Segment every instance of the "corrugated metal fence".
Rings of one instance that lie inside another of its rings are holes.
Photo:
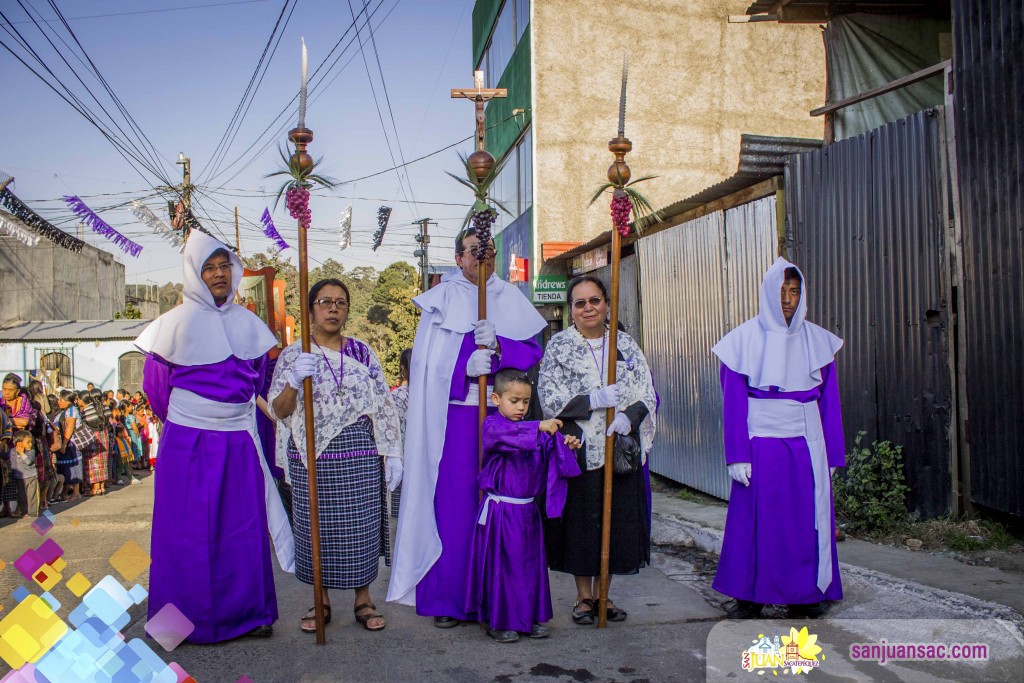
[[[941,157],[944,123],[940,109],[930,109],[817,151],[792,157],[786,172],[788,254],[807,274],[808,319],[838,334],[846,343],[837,358],[848,446],[859,430],[867,431],[866,443],[879,437],[903,446],[911,507],[928,518],[948,512],[950,502],[952,391],[949,332],[949,267],[945,237],[946,216]]]
[[[724,212],[718,211],[637,241],[643,308],[642,323],[644,348],[661,401],[659,412],[659,431],[651,458],[652,471],[721,498],[728,498],[730,486],[724,462],[721,416],[722,406],[718,361],[709,350],[731,328],[756,314],[760,279],[777,254],[777,238],[774,195]]]
[[[1024,50],[1024,7],[1020,0],[955,0],[953,4],[956,140],[964,256],[966,349],[962,349],[966,362],[970,456],[971,494],[973,501],[1006,512],[1024,516],[1024,362],[1020,341],[1024,338],[1024,135]]]

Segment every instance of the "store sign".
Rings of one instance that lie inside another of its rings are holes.
[[[568,282],[566,276],[552,275],[539,275],[534,283],[533,292],[533,303],[564,303],[566,299],[567,288]]]
[[[577,275],[589,272],[608,265],[608,251],[607,247],[599,247],[574,258],[571,264],[571,271],[573,275]]]

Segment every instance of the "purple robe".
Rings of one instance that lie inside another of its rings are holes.
[[[470,578],[465,611],[477,614],[478,620],[494,629],[529,632],[534,624],[545,622],[553,618],[541,515],[536,503],[517,504],[488,500],[487,494],[524,499],[544,495],[547,518],[560,517],[568,491],[565,477],[579,476],[580,471],[575,454],[564,443],[562,435],[551,435],[538,431],[539,421],[515,422],[495,413],[484,420],[484,462],[478,481],[485,497],[479,507],[485,523],[476,525],[470,559]]]
[[[243,361],[233,356],[218,363],[194,366],[173,365],[153,355],[146,355],[143,387],[157,416],[165,422],[160,444],[159,471],[155,479],[148,614],[151,619],[166,603],[174,604],[196,627],[187,640],[194,643],[213,643],[238,637],[259,626],[272,624],[278,617],[265,498],[264,476],[252,436],[246,431],[212,431],[185,426],[166,420],[171,390],[177,386],[214,401],[237,404],[250,402],[263,385],[266,357]]]
[[[734,598],[765,604],[808,604],[843,598],[835,541],[834,508],[831,514],[832,544],[832,581],[824,593],[817,588],[818,551],[814,517],[814,487],[809,449],[804,438],[749,438],[747,425],[748,397],[759,399],[789,399],[803,403],[818,402],[829,467],[845,467],[845,448],[836,371],[834,362],[821,369],[822,383],[809,391],[783,392],[774,387],[767,391],[749,388],[747,378],[723,365],[720,374],[724,397],[723,420],[727,464],[750,462],[752,470],[749,487],[733,481],[727,515],[724,540],[713,588],[719,592]]]
[[[466,621],[475,620],[475,615],[466,611],[465,606],[469,576],[469,557],[479,505],[478,407],[448,404],[447,421],[444,444],[434,496],[437,531],[442,545],[441,555],[416,586],[416,611],[421,616],[444,616]],[[501,352],[500,360],[492,361],[492,373],[507,368],[526,370],[539,362],[543,351],[535,340],[513,340],[498,336]],[[454,368],[448,400],[465,400],[471,391],[477,391],[477,378],[466,376],[466,370],[469,357],[475,349],[473,334],[465,334]],[[496,413],[496,408],[489,405],[488,414]]]

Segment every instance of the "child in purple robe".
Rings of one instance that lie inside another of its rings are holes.
[[[486,417],[483,426],[484,458],[478,482],[484,494],[477,521],[470,556],[470,574],[466,610],[477,615],[482,627],[490,638],[501,643],[516,642],[522,632],[535,639],[548,636],[551,630],[542,624],[553,617],[540,511],[534,501],[536,496],[544,494],[547,517],[559,517],[564,506],[567,487],[566,478],[580,475],[580,470],[572,450],[582,445],[576,436],[558,434],[561,420],[523,421],[531,399],[532,387],[525,373],[511,368],[497,372],[491,398],[499,413]]]

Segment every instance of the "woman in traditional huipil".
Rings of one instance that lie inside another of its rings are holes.
[[[548,520],[544,528],[549,567],[554,570],[574,574],[577,591],[572,617],[576,624],[594,624],[599,583],[606,433],[639,437],[642,465],[630,473],[613,475],[610,562],[610,574],[635,574],[650,561],[649,505],[644,463],[652,445],[656,426],[656,398],[649,366],[637,343],[626,332],[618,332],[616,384],[606,385],[609,349],[607,342],[608,295],[604,283],[594,276],[580,276],[569,283],[568,295],[574,326],[553,336],[545,350],[540,371],[538,391],[545,418],[557,418],[563,422],[563,432],[578,437],[584,444],[585,463],[581,463],[582,475],[569,480],[567,498],[561,520]],[[610,621],[624,621],[628,615],[609,599],[607,616]],[[606,424],[606,408],[617,409],[611,426]]]
[[[243,275],[242,261],[218,241],[200,231],[192,231],[184,251],[184,303],[156,319],[135,342],[146,355],[143,385],[157,415],[164,421],[160,474],[155,480],[149,603],[149,618],[171,603],[196,626],[188,639],[197,643],[218,642],[245,635],[269,636],[278,616],[268,528],[283,570],[293,571],[294,547],[286,515],[260,452],[255,423],[255,395],[262,384],[267,352],[277,341],[261,320],[231,302]]]
[[[303,353],[299,341],[291,345],[280,354],[268,394],[272,414],[289,428],[293,439],[288,443],[288,471],[292,486],[297,579],[313,584],[312,540],[307,466],[303,379],[312,377],[322,577],[324,589],[354,590],[354,618],[368,630],[379,631],[387,624],[370,597],[370,586],[377,576],[381,554],[390,566],[389,529],[385,485],[393,490],[402,480],[401,436],[398,413],[381,366],[374,352],[363,341],[343,335],[351,300],[346,286],[338,279],[326,279],[315,284],[309,292],[312,353]],[[313,633],[317,630],[313,607],[300,621],[301,631]],[[325,622],[331,619],[330,601],[324,590]]]
[[[780,257],[765,274],[761,287],[759,314],[728,333],[712,349],[722,362],[721,375],[726,464],[733,480],[721,555],[713,588],[735,599],[728,611],[730,618],[754,618],[766,604],[788,604],[790,617],[817,617],[824,613],[829,601],[842,599],[831,492],[830,468],[845,466],[845,449],[834,355],[842,345],[842,339],[806,320],[807,300],[804,278],[797,267]]]

